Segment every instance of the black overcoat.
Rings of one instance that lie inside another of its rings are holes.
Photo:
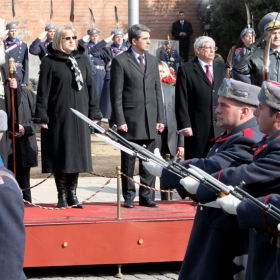
[[[146,68],[145,74],[141,69],[139,64],[133,54],[130,47],[128,51],[117,56],[112,61],[110,88],[111,100],[114,122],[118,125],[127,124],[128,128],[128,132],[119,132],[122,136],[129,140],[140,140],[157,139],[156,123],[164,123],[163,108],[163,102],[158,67],[158,59],[146,52],[145,54]]]
[[[199,64],[198,58],[193,59],[195,60],[186,63],[179,67],[177,78],[175,96],[175,106],[178,130],[190,127],[192,127],[193,135],[192,137],[185,137],[185,159],[205,157],[213,144],[210,140],[221,133],[222,133],[222,130],[216,126],[216,117],[215,110],[217,105],[218,95],[218,90],[223,80],[226,76],[226,64],[213,60],[214,80],[213,86],[210,82],[205,72]]]
[[[69,59],[67,54],[57,51],[52,48],[52,43],[47,46],[48,55],[41,62],[37,96],[37,102],[34,122],[39,123],[48,123],[48,129],[41,129],[41,136],[42,164],[42,173],[52,172],[57,173],[72,173],[87,172],[92,170],[90,138],[90,133],[88,125],[74,114],[69,108],[73,108],[92,119],[101,119],[102,115],[98,106],[98,100],[96,91],[92,76],[91,68],[89,60],[84,54],[84,48],[79,45],[78,50],[72,52],[70,55],[75,58],[83,78],[83,88],[78,90],[73,71],[71,70],[72,64]]]

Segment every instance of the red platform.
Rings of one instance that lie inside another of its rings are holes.
[[[191,201],[161,201],[158,208],[139,207],[136,202],[134,209],[121,208],[121,220],[117,220],[117,203],[94,203],[86,204],[84,209],[46,210],[31,206],[26,206],[25,210],[26,242],[26,249],[24,267],[66,266],[73,265],[116,264],[182,261],[184,256],[193,222],[195,211]],[[56,206],[48,204],[43,206],[52,207]]]

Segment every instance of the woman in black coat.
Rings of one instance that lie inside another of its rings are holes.
[[[90,133],[88,125],[71,112],[70,108],[76,109],[96,122],[102,118],[102,114],[99,109],[97,95],[88,58],[84,54],[84,48],[78,44],[76,31],[72,27],[66,26],[62,26],[57,29],[52,43],[47,46],[47,55],[42,61],[40,68],[40,72],[37,95],[37,101],[35,117],[35,122],[41,125],[42,173],[49,173],[53,171],[58,192],[58,208],[65,207],[68,205],[77,205],[82,208],[76,196],[76,191],[79,172],[85,172],[92,171]]]

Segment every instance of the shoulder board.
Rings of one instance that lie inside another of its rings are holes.
[[[236,48],[236,51],[238,51],[242,50],[242,48]]]

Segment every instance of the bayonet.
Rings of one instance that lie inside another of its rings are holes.
[[[246,2],[245,4],[247,17],[247,28],[250,28],[251,26],[251,20],[250,11],[248,6]]]
[[[90,14],[91,16],[92,26],[93,28],[95,24],[95,20],[93,12],[91,8],[89,8]]]
[[[52,24],[53,16],[53,4],[52,0],[51,0],[50,5],[50,21]]]
[[[12,0],[12,14],[14,20],[15,18],[15,5],[14,0]]]
[[[237,46],[233,46],[229,51],[227,58],[227,63],[229,67],[227,77],[228,78],[232,77],[233,60],[233,58],[235,53],[236,47]]]
[[[74,0],[71,0],[71,4],[70,15],[70,22],[73,27],[74,23]]]
[[[119,22],[118,11],[117,6],[114,6],[115,15],[115,19],[117,27],[118,29],[119,27]]]

